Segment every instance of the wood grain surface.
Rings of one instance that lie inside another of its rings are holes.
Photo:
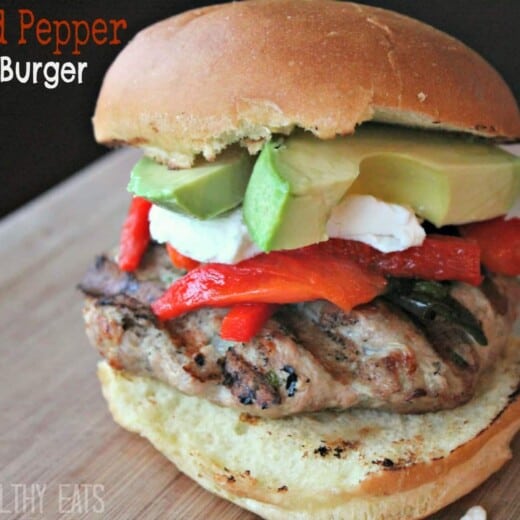
[[[4,220],[0,224],[0,520],[15,518],[85,518],[136,519],[172,518],[177,520],[216,519],[252,519],[257,517],[207,493],[181,474],[144,440],[121,429],[112,422],[101,395],[95,374],[97,355],[84,335],[80,310],[82,297],[74,287],[94,255],[114,245],[129,199],[125,189],[130,168],[137,156],[135,150],[114,152]],[[492,520],[520,519],[520,436],[512,446],[516,458],[480,488],[432,518],[439,520],[458,519],[471,505],[482,504]]]

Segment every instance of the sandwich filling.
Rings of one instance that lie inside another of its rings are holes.
[[[147,158],[140,161],[132,172],[129,190],[135,194],[117,254],[98,258],[79,286],[87,296],[85,317],[89,339],[114,368],[158,379],[186,393],[260,416],[280,417],[303,412],[356,407],[414,413],[453,408],[471,399],[480,377],[500,355],[513,328],[520,295],[519,284],[514,277],[520,274],[520,221],[512,211],[520,191],[519,159],[493,146],[466,138],[368,125],[353,136],[323,141],[300,134],[266,143],[256,160],[234,148],[212,163],[198,162],[189,170],[173,171]]]
[[[501,150],[474,140],[409,130],[369,127],[352,136],[324,142],[298,133],[282,141],[267,142],[255,161],[240,150],[230,150],[213,163],[200,162],[188,170],[174,171],[144,158],[133,169],[129,189],[135,194],[117,255],[99,257],[80,285],[87,297],[85,316],[89,338],[114,368],[158,379],[186,393],[260,416],[277,417],[326,409],[370,408],[411,414],[453,408],[471,399],[480,376],[496,361],[507,342],[516,317],[520,291],[516,275],[520,274],[520,221],[513,213],[520,185],[518,159]]]

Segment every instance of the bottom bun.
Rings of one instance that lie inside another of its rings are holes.
[[[278,419],[261,419],[218,406],[200,398],[187,396],[155,380],[112,369],[106,362],[100,363],[98,372],[104,394],[115,420],[122,426],[145,437],[183,472],[208,490],[268,519],[396,519],[400,520],[422,518],[436,511],[475,488],[511,458],[509,443],[520,426],[520,399],[516,398],[520,376],[520,346],[518,341],[511,341],[506,351],[493,370],[484,376],[473,400],[457,409],[419,415],[401,415],[370,410],[331,411]]]

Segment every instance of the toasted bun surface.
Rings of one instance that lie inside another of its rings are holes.
[[[434,512],[476,487],[510,458],[509,442],[520,426],[520,399],[515,399],[520,373],[520,343],[512,341],[503,359],[483,379],[473,400],[454,410],[418,415],[400,415],[374,411],[354,410],[342,413],[324,412],[276,420],[253,418],[229,409],[223,409],[203,399],[188,396],[152,379],[113,370],[106,362],[100,363],[98,372],[104,393],[115,420],[128,430],[140,433],[185,473],[207,489],[269,519],[343,519],[400,520],[421,518]]]
[[[190,11],[158,23],[140,32],[117,58],[105,78],[94,116],[96,140],[109,144],[127,143],[140,146],[158,159],[180,167],[188,167],[199,152],[209,159],[231,143],[257,145],[274,133],[288,133],[295,127],[303,127],[322,139],[352,133],[357,124],[370,120],[413,126],[463,131],[485,136],[515,138],[520,137],[520,115],[512,94],[496,71],[474,52],[455,39],[421,22],[382,9],[328,0],[248,0]]]

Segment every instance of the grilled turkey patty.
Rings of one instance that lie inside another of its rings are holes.
[[[80,288],[87,296],[84,311],[87,334],[91,342],[114,367],[138,374],[152,376],[188,394],[201,396],[221,405],[240,409],[253,415],[279,417],[302,412],[357,407],[391,410],[402,413],[423,412],[455,407],[471,399],[479,376],[496,359],[510,335],[519,293],[517,280],[500,277],[488,281],[485,290],[458,283],[451,292],[481,323],[488,340],[488,346],[481,346],[460,334],[460,328],[448,325],[423,330],[398,309],[379,298],[346,314],[328,301],[317,301],[282,306],[252,341],[245,343],[225,341],[219,337],[220,325],[227,309],[202,309],[163,323],[157,320],[149,306],[180,273],[173,269],[162,246],[151,246],[139,270],[133,274],[124,273],[107,256],[99,257],[81,282]]]

